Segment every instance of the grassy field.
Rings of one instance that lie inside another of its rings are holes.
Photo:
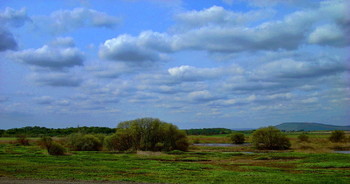
[[[149,152],[123,153],[102,151],[98,152],[70,152],[64,156],[50,156],[42,149],[34,144],[36,139],[31,139],[32,145],[26,146],[4,143],[0,145],[0,177],[39,179],[86,180],[127,181],[157,183],[350,183],[350,154],[332,153],[334,148],[342,148],[350,150],[350,143],[331,143],[327,140],[327,136],[320,135],[310,136],[311,141],[307,143],[299,143],[294,133],[288,135],[292,142],[292,149],[285,151],[258,151],[248,145],[233,147],[215,147],[191,146],[189,152],[175,152],[171,153]],[[196,139],[200,142],[221,143],[227,142],[228,138],[225,134],[215,136],[189,136],[192,141]],[[15,139],[1,138],[0,141],[15,141]]]

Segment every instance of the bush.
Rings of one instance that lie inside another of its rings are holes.
[[[305,134],[301,134],[298,136],[298,140],[301,142],[308,142],[309,140],[309,136],[308,136]]]
[[[104,141],[104,145],[107,150],[112,151],[126,151],[132,149],[132,145],[133,139],[131,135],[128,132],[124,131],[118,131],[118,132],[112,135],[106,137]]]
[[[51,145],[53,141],[52,138],[47,136],[45,136],[41,137],[41,138],[38,142],[39,146],[46,149]]]
[[[48,153],[51,155],[64,155],[66,151],[66,149],[60,144],[56,142],[52,142],[48,148],[47,149]]]
[[[102,144],[98,138],[92,135],[86,134],[76,133],[78,134],[72,134],[67,137],[67,143],[71,150],[78,151],[97,151],[101,150],[102,146]]]
[[[167,151],[176,150],[187,151],[189,145],[187,137],[185,132],[181,131],[174,125],[160,121],[159,119],[147,118],[143,118],[130,121],[123,122],[118,125],[117,131],[113,141],[111,139],[107,141],[106,145],[109,145],[108,141],[110,142],[114,142],[114,146],[110,146],[117,150],[127,150],[129,149],[147,151]]]
[[[16,143],[17,143],[24,146],[29,146],[29,138],[28,140],[26,135],[21,134],[16,136],[17,140],[16,138]]]
[[[232,143],[237,144],[243,144],[245,140],[245,137],[243,133],[236,133],[232,134],[230,138],[231,138]]]
[[[336,131],[332,131],[331,136],[329,138],[330,141],[333,142],[344,142],[346,140],[345,133],[344,131],[340,130],[334,130]]]
[[[255,131],[252,136],[252,141],[254,146],[258,149],[267,149],[278,150],[282,150],[290,148],[291,144],[288,138],[278,129],[274,127],[270,126],[271,127],[262,128]]]

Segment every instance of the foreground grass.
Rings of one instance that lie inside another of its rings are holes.
[[[146,153],[140,154],[132,153],[94,152],[73,152],[69,155],[65,156],[51,156],[47,154],[37,146],[17,146],[3,143],[0,147],[0,176],[7,177],[22,178],[45,179],[84,180],[103,180],[126,181],[160,183],[350,183],[350,155],[330,153],[322,154],[310,154],[293,152],[275,153],[247,153],[212,151],[208,152],[201,150],[177,154],[152,154]]]

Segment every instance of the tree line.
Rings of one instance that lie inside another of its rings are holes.
[[[25,126],[27,127],[18,128],[14,128],[6,130],[4,130],[0,129],[0,137],[13,137],[17,135],[23,134],[30,137],[39,137],[44,135],[49,136],[64,136],[69,135],[73,133],[96,134],[112,134],[116,132],[116,128],[102,127],[85,127],[87,126],[80,127],[58,128],[50,128],[35,126]],[[187,129],[183,130],[185,131],[187,135],[208,135],[227,134],[231,134],[232,130],[225,128],[205,128],[201,129]],[[248,133],[250,132],[243,131],[241,132]]]
[[[0,137],[12,137],[23,134],[24,135],[31,137],[39,137],[44,135],[49,136],[64,136],[69,135],[74,133],[95,134],[112,134],[116,132],[116,128],[102,127],[85,127],[87,126],[79,127],[59,128],[50,128],[35,126],[26,126],[28,127],[18,128],[14,128],[6,130],[1,130],[0,128]]]

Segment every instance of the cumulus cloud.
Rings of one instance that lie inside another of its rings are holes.
[[[70,47],[56,47],[48,45],[44,45],[43,47],[36,49],[30,49],[14,52],[10,54],[10,57],[18,61],[29,65],[43,68],[47,68],[53,70],[61,70],[65,68],[71,68],[69,67],[79,66],[83,65],[84,58],[83,53],[76,48]]]
[[[347,71],[350,68],[341,60],[322,59],[313,62],[311,61],[308,62],[296,61],[292,59],[283,59],[285,60],[274,61],[264,65],[259,69],[255,72],[256,78],[285,78],[296,78],[294,79],[303,78],[315,78],[323,76],[331,75],[333,74]]]
[[[208,9],[200,11],[196,11],[179,15],[179,24],[192,24],[195,28],[180,32],[170,35],[165,33],[147,32],[143,32],[138,37],[134,37],[127,35],[122,35],[106,41],[100,48],[100,56],[112,60],[137,61],[143,61],[148,60],[152,61],[161,59],[162,53],[179,51],[184,50],[202,50],[210,52],[215,52],[226,53],[263,50],[296,49],[306,38],[305,33],[311,31],[311,25],[318,19],[316,11],[307,10],[296,12],[288,15],[282,20],[268,21],[255,26],[251,26],[231,25],[230,22],[236,19],[233,13],[220,7],[215,6]],[[248,14],[245,17],[254,17]],[[216,14],[212,18],[211,14]],[[228,15],[233,18],[227,18]]]
[[[184,12],[176,16],[177,24],[174,26],[172,34],[164,33],[159,33],[150,31],[142,32],[139,36],[135,37],[124,35],[106,41],[100,48],[100,56],[111,60],[142,61],[148,60],[152,61],[161,59],[162,54],[186,50],[195,50],[206,51],[212,53],[234,53],[254,51],[260,51],[293,50],[308,42],[315,44],[324,44],[344,46],[350,42],[345,37],[349,31],[350,19],[346,15],[346,2],[342,0],[329,0],[321,3],[316,7],[296,11],[286,15],[282,19],[262,20],[258,18],[262,14],[266,16],[274,14],[272,10],[268,11],[255,11],[239,13],[228,10],[218,6],[214,6],[203,10]],[[328,21],[334,23],[314,28],[323,21]],[[254,20],[260,20],[254,24]],[[242,23],[252,24],[248,26]]]
[[[218,97],[217,97],[212,94],[207,90],[204,90],[200,91],[195,91],[188,94],[189,101],[190,100],[194,102],[203,103],[211,101],[220,98]]]
[[[17,43],[14,37],[10,32],[5,29],[0,27],[0,52],[3,51],[9,50],[13,50],[17,49]]]
[[[198,68],[191,66],[186,65],[182,65],[182,66],[170,68],[168,69],[168,73],[173,77],[181,81],[197,81],[211,79],[216,79],[221,77],[225,77],[228,75],[242,74],[244,70],[240,67],[235,65],[226,67],[208,68]]]
[[[17,49],[18,45],[13,34],[8,30],[8,27],[20,27],[24,25],[27,21],[31,21],[31,19],[26,15],[26,11],[23,7],[21,10],[15,10],[11,8],[7,7],[5,10],[0,12],[0,51],[13,50]]]
[[[35,17],[35,22],[37,22],[38,26],[45,28],[45,27],[49,26],[53,32],[61,32],[70,31],[78,28],[85,27],[96,27],[113,28],[120,23],[120,19],[116,17],[105,14],[107,13],[97,11],[92,9],[80,8],[76,8],[72,10],[60,10],[53,12],[50,16],[44,17],[46,16]]]
[[[158,45],[148,41],[143,41],[143,33],[139,38],[133,37],[129,35],[122,35],[112,39],[105,41],[103,45],[100,46],[99,54],[101,58],[115,61],[134,62],[160,61],[165,59],[165,56],[151,48],[144,46],[148,44]],[[160,41],[164,42],[162,39]]]
[[[36,73],[30,76],[31,81],[32,80],[37,84],[43,86],[62,87],[76,87],[81,85],[83,81],[82,79],[71,74],[67,73]]]
[[[7,7],[3,12],[0,12],[0,24],[3,26],[8,26],[19,27],[23,25],[27,22],[29,21],[30,23],[31,19],[27,16],[26,11],[27,10],[23,8],[19,10],[15,10],[11,8]]]
[[[213,25],[228,26],[240,25],[242,24],[251,23],[258,20],[261,20],[274,14],[274,11],[270,10],[251,11],[243,13],[226,10],[222,7],[218,6],[213,6],[203,10],[197,11],[195,10],[181,13],[176,15],[175,18],[179,23],[181,27],[182,26],[186,28],[193,28]]]

